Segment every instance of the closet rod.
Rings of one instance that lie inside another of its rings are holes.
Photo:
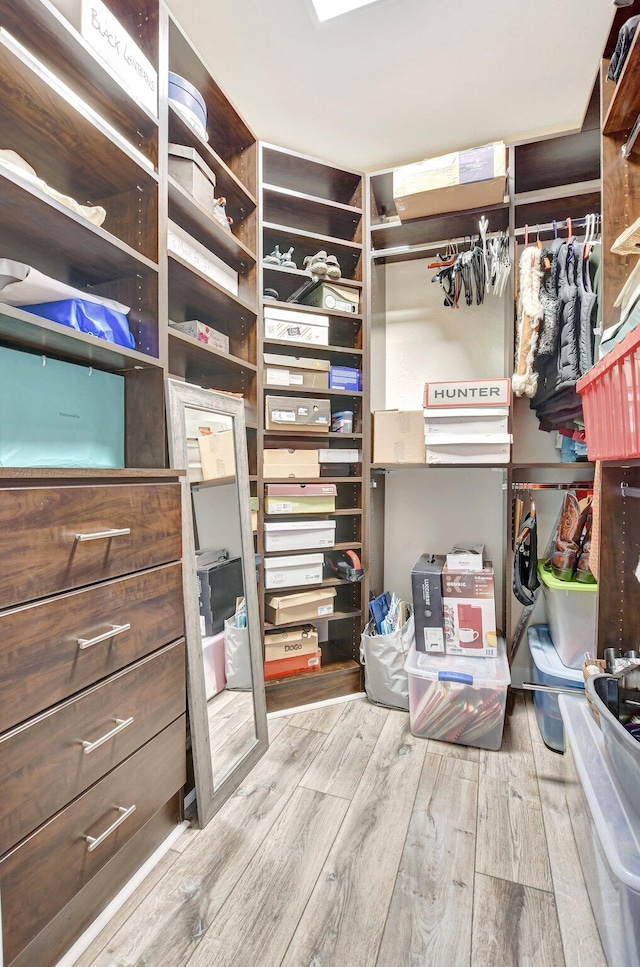
[[[640,497],[640,488],[632,487],[625,483],[621,483],[621,496],[624,498],[628,497],[635,498]]]
[[[567,228],[567,219],[563,220],[556,220],[555,227],[553,222],[542,224],[530,223],[528,227],[529,236],[533,236],[534,240],[538,233],[545,233],[557,230],[558,232]],[[587,215],[579,218],[571,219],[572,227],[577,228],[586,227],[587,221]],[[527,230],[524,226],[514,230],[513,234],[517,237],[524,236]],[[597,215],[600,213],[593,213]]]
[[[516,491],[541,490],[568,490],[593,491],[593,480],[586,482],[559,483],[553,482],[538,483],[530,482],[512,482],[512,489]],[[637,494],[640,495],[640,489]]]
[[[372,249],[371,254],[373,260],[377,259],[399,255],[405,255],[435,252],[445,249],[449,245],[468,246],[469,242],[479,236],[479,231],[477,230],[464,236],[453,238],[449,238],[433,242],[413,245],[405,245],[392,247],[385,249]],[[493,231],[489,230],[487,240],[503,234],[503,230],[499,229]]]

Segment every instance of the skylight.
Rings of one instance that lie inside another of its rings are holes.
[[[376,0],[312,0],[314,6],[318,17],[321,22],[334,18],[366,5],[370,4]]]

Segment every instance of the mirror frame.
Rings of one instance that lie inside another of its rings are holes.
[[[203,829],[268,749],[268,735],[258,592],[255,576],[255,553],[250,510],[250,488],[246,440],[244,400],[168,378],[165,382],[170,467],[186,471],[181,479],[183,524],[183,585],[187,655],[187,692],[196,795],[198,825]],[[188,407],[204,410],[216,415],[231,417],[233,422],[243,566],[252,673],[256,739],[253,747],[229,772],[218,787],[214,786],[200,626],[191,486],[188,476],[187,438],[184,411]]]

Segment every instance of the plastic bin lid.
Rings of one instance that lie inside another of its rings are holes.
[[[551,638],[548,625],[535,625],[528,630],[528,640],[531,656],[537,669],[546,676],[556,678],[559,683],[565,684],[570,687],[584,688],[584,676],[581,669],[568,668],[561,660]]]
[[[617,879],[636,892],[640,894],[640,818],[630,812],[622,800],[609,769],[605,755],[603,738],[584,698],[559,695],[559,703],[564,726],[577,771],[593,820],[593,826],[611,870]]]
[[[511,684],[511,678],[504,639],[498,638],[497,657],[470,657],[466,656],[430,654],[416,651],[412,646],[405,664],[405,670],[410,675],[431,681],[446,681],[479,687],[505,687]]]
[[[598,589],[598,584],[589,584],[577,581],[562,581],[555,576],[552,571],[549,571],[544,568],[544,561],[538,561],[538,572],[542,581],[547,588],[554,590],[577,592],[586,592],[597,593]]]

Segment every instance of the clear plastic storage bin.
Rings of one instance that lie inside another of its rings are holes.
[[[560,581],[552,572],[545,570],[541,561],[538,569],[542,584],[542,589],[547,612],[548,623],[552,640],[563,664],[574,669],[580,669],[586,652],[596,654],[598,590],[597,584]]]
[[[409,682],[409,701],[411,732],[418,737],[445,741],[497,751],[501,746],[508,687],[511,681],[504,640],[498,639],[498,654],[495,658],[437,655],[419,652],[412,648],[405,664]]]
[[[586,688],[590,699],[599,712],[600,727],[608,760],[618,784],[633,810],[640,816],[640,744],[608,710],[598,693],[597,682],[601,677],[597,676],[588,680]]]
[[[581,670],[572,669],[563,664],[555,648],[549,632],[549,627],[544,624],[530,627],[528,634],[528,642],[533,664],[533,676],[535,684],[554,687],[571,688],[584,691],[584,677]],[[565,752],[564,731],[558,701],[559,695],[545,692],[534,692],[534,705],[538,727],[545,745],[558,752]]]
[[[562,695],[559,700],[566,736],[566,797],[577,847],[589,896],[608,963],[612,967],[640,967],[640,820],[621,797],[611,775],[605,754],[603,738],[585,700]]]

